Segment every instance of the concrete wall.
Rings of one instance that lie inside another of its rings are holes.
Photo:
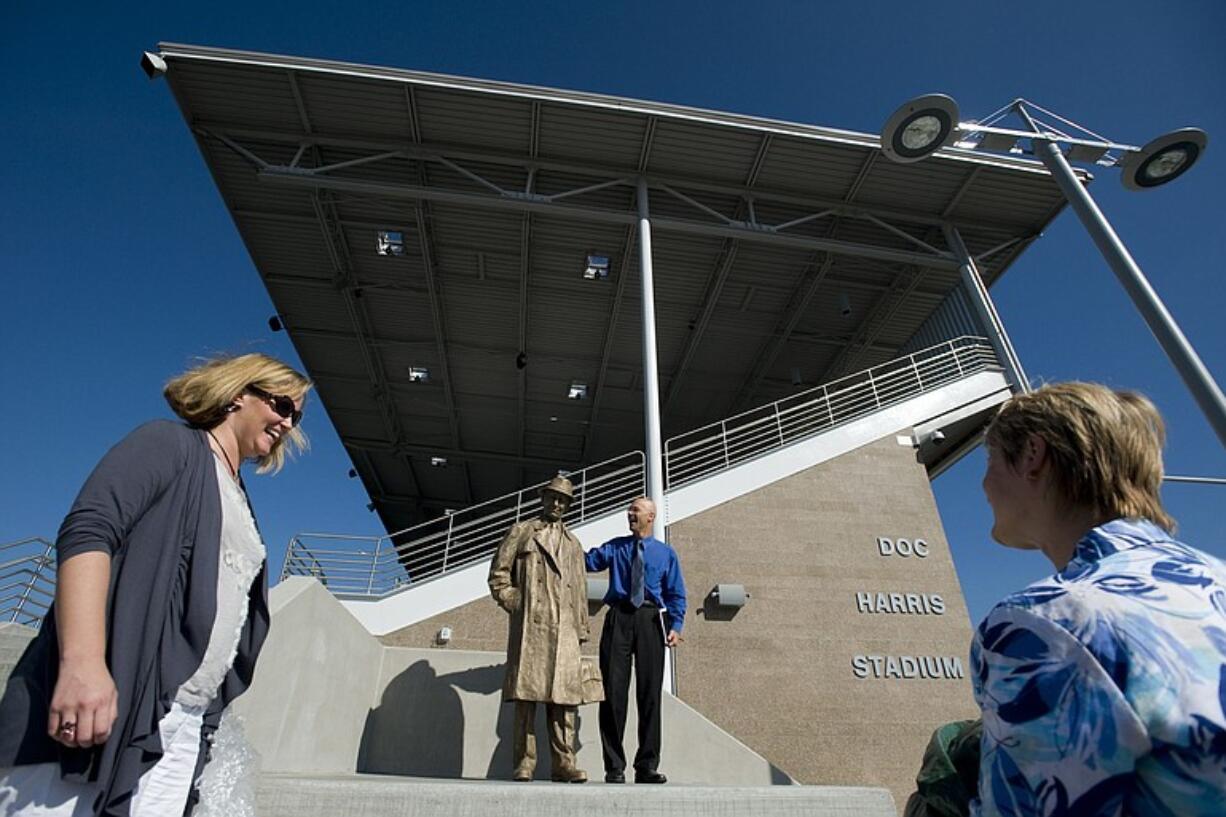
[[[678,658],[678,692],[681,698],[802,783],[886,786],[899,804],[906,802],[927,740],[938,723],[976,715],[965,668],[971,631],[968,616],[924,468],[915,461],[915,452],[892,435],[673,525],[669,537],[681,557],[692,611]],[[711,604],[707,594],[717,583],[740,583],[752,594],[746,606],[734,613]],[[926,541],[927,557],[881,555],[877,537]],[[913,659],[919,655],[945,659],[940,675],[956,661],[964,677],[933,679]],[[881,600],[887,612],[860,612],[856,593],[870,593],[874,609]],[[933,595],[941,598],[944,614],[933,613]],[[882,656],[879,676],[869,656]]]
[[[251,689],[235,703],[247,736],[261,756],[263,772],[329,774],[361,772],[449,778],[508,779],[512,771],[510,737],[512,707],[501,702],[501,687],[505,671],[505,615],[495,607],[498,651],[386,647],[372,636],[315,580],[298,577],[279,584],[272,592],[273,624]],[[681,701],[666,695],[663,715],[669,725],[662,749],[672,759],[667,772],[677,782],[752,786],[794,782],[785,774]],[[580,708],[579,761],[598,778],[602,768],[596,705]],[[549,777],[543,707],[538,713],[539,752],[538,777]],[[632,712],[627,732],[632,736],[637,725]]]
[[[388,648],[379,682],[383,693],[367,717],[357,765],[358,772],[432,777],[507,780],[512,775],[512,705],[501,701],[501,688],[505,670],[505,653],[430,649]],[[794,782],[786,775],[678,699],[665,695],[662,714],[668,726],[663,737],[662,755],[668,759],[666,772],[675,783],[759,786]],[[578,719],[578,764],[597,780],[603,771],[596,704],[580,707]],[[537,707],[538,779],[548,779],[550,769],[543,707]],[[637,721],[632,710],[627,726],[628,746],[633,748]]]
[[[7,623],[0,623],[0,691],[2,691],[15,665],[29,644],[38,633],[36,629],[19,624]]]
[[[258,662],[252,687],[232,705],[235,712],[243,718],[246,735],[261,755],[264,771],[327,772],[353,772],[366,718],[377,692],[383,651],[381,646],[316,580],[295,576],[280,583],[271,593],[272,621],[270,633]]]

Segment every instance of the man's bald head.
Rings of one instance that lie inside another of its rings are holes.
[[[627,511],[627,517],[630,530],[640,538],[644,538],[651,535],[654,528],[654,522],[656,515],[656,505],[650,498],[643,496],[633,500]]]

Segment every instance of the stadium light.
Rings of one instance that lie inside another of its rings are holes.
[[[993,152],[1024,153],[1037,156],[1047,168],[1197,402],[1222,444],[1226,447],[1226,397],[1070,165],[1069,160],[1121,168],[1123,185],[1130,190],[1146,190],[1172,181],[1187,172],[1203,154],[1208,142],[1205,131],[1188,127],[1161,136],[1140,147],[1112,142],[1070,121],[1019,97],[981,122],[958,122],[956,103],[948,96],[931,93],[904,104],[888,119],[881,133],[881,147],[886,156],[899,163],[917,162],[951,142],[957,148]],[[1012,113],[1023,122],[1025,129],[999,127],[998,122]],[[1058,121],[1058,126],[1036,120],[1040,114]]]
[[[1187,171],[1198,159],[1207,145],[1207,134],[1198,128],[1184,128],[1161,136],[1153,140],[1138,151],[1126,154],[1121,164],[1122,180],[1125,187],[1131,190],[1144,190],[1172,181]]]
[[[959,123],[959,110],[953,99],[943,94],[931,94],[916,98],[901,106],[886,122],[881,139],[882,148],[888,157],[897,162],[906,163],[918,161],[948,143]]]

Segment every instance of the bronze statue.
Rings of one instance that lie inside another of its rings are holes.
[[[514,731],[514,781],[531,781],[536,765],[535,715],[537,702],[545,703],[552,760],[551,779],[556,782],[584,783],[588,774],[575,766],[577,706],[585,701],[580,644],[589,637],[584,554],[578,539],[566,529],[562,519],[574,495],[571,482],[558,476],[541,489],[542,511],[538,519],[515,524],[503,539],[491,565],[487,584],[495,601],[510,614],[504,700],[515,702]]]

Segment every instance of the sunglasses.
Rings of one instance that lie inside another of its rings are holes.
[[[304,413],[296,407],[293,399],[289,396],[272,394],[249,384],[247,391],[267,403],[280,417],[291,419],[292,425],[296,429],[300,424]]]

